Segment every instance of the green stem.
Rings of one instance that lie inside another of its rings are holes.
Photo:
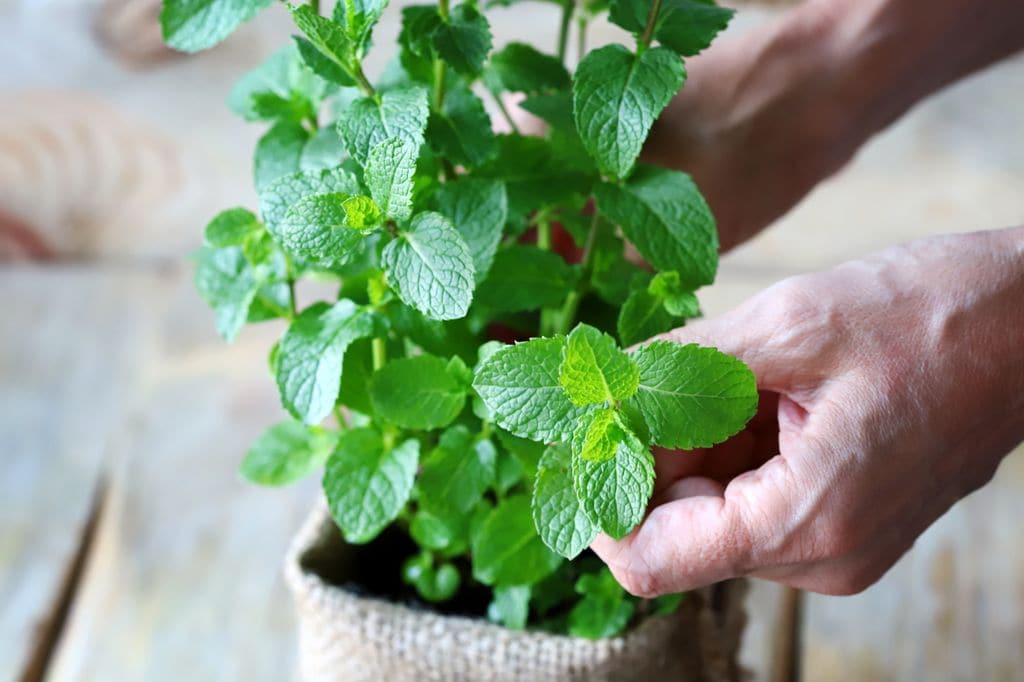
[[[537,247],[543,250],[550,250],[551,246],[551,225],[546,215],[539,217],[537,225]]]
[[[449,18],[449,0],[439,0],[438,7],[438,12],[442,19],[447,22]]]
[[[567,46],[569,29],[575,8],[575,0],[564,0],[562,8],[562,14],[559,32],[557,56],[560,61],[565,62],[565,58]]]
[[[309,0],[309,5],[311,9],[312,9],[314,13],[319,14],[320,12],[320,4],[319,0]]]
[[[439,114],[443,110],[445,91],[445,79],[446,73],[445,64],[440,58],[435,58],[433,66],[434,78],[433,103],[434,108]]]
[[[645,28],[643,33],[638,42],[638,47],[642,49],[648,48],[653,37],[654,31],[656,26],[658,14],[659,14],[662,0],[653,0],[649,11]]]
[[[350,74],[355,81],[357,86],[365,96],[377,99],[378,95],[374,88],[363,72],[361,64],[356,63],[351,66]]]
[[[373,367],[374,371],[381,369],[386,363],[387,352],[385,339],[382,337],[374,337],[371,342],[372,358]]]
[[[512,131],[517,134],[521,132],[505,105],[501,95],[488,89],[500,112],[509,125]]]
[[[586,34],[589,22],[585,14],[581,14],[578,19],[577,36],[577,61],[581,61],[586,53]]]
[[[291,318],[297,317],[297,309],[295,287],[295,278],[290,275],[287,281],[289,289],[290,309]]]
[[[339,429],[343,429],[347,428],[348,424],[344,417],[344,416],[339,405],[335,405],[334,410],[334,415]]]
[[[597,230],[599,225],[599,215],[595,207],[590,226],[585,243],[581,261],[582,271],[580,287],[571,292],[567,297],[560,313],[556,330],[557,334],[567,334],[575,320],[579,305],[584,293],[584,288],[589,281],[592,264],[593,246],[596,239]]]

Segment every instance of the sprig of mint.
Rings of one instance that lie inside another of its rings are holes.
[[[217,331],[230,342],[246,323],[279,319],[285,328],[268,361],[289,418],[260,435],[241,465],[242,476],[262,485],[284,485],[323,468],[323,488],[332,516],[348,543],[367,543],[395,524],[419,547],[393,571],[425,601],[448,601],[474,582],[494,590],[487,617],[510,628],[537,627],[590,638],[616,636],[640,613],[669,614],[680,600],[663,599],[642,608],[593,557],[581,556],[599,532],[621,539],[643,521],[655,482],[651,446],[687,449],[713,446],[742,429],[757,407],[756,381],[742,362],[709,348],[658,341],[629,349],[700,314],[695,290],[713,281],[718,264],[714,217],[687,174],[636,162],[654,121],[686,80],[683,58],[705,49],[733,15],[710,0],[628,0],[560,4],[564,26],[584,27],[602,12],[636,37],[635,46],[598,46],[573,69],[564,61],[568,31],[561,31],[555,55],[517,41],[495,49],[488,20],[472,0],[405,7],[393,61],[374,81],[362,71],[385,0],[337,0],[329,12],[316,1],[287,5],[296,29],[293,40],[239,80],[228,103],[240,118],[265,125],[252,161],[259,210],[231,207],[211,219],[196,257],[196,287],[215,312]],[[161,20],[165,39],[174,48],[193,52],[215,45],[269,4],[271,0],[165,0]],[[543,136],[523,136],[505,106],[510,92],[549,126]],[[507,118],[513,133],[495,134],[481,93]],[[333,284],[334,295],[306,304],[304,281]],[[630,241],[654,272],[626,258],[623,238]]]

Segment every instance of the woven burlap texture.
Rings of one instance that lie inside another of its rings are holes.
[[[286,559],[285,576],[296,603],[299,628],[300,679],[306,682],[388,682],[437,680],[523,682],[653,680],[717,682],[738,680],[737,652],[745,618],[741,603],[747,587],[743,581],[734,581],[689,594],[675,616],[650,618],[622,637],[596,641],[529,631],[513,631],[481,620],[443,615],[358,595],[328,583],[309,567],[311,557],[328,552],[347,552],[323,503],[311,514],[293,542]]]

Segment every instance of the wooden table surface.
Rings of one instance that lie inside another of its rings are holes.
[[[214,336],[212,315],[193,292],[187,253],[198,244],[204,221],[223,206],[254,203],[248,168],[258,129],[234,120],[222,104],[232,80],[283,41],[290,29],[277,7],[217,49],[192,58],[168,57],[146,34],[146,12],[103,14],[97,0],[0,0],[0,288],[5,303],[0,329],[0,680],[290,680],[294,666],[293,616],[279,572],[284,549],[316,493],[315,481],[285,490],[258,489],[239,480],[235,469],[248,444],[281,410],[266,368],[266,351],[282,329],[276,322],[252,327],[230,347]],[[755,583],[742,659],[759,680],[1024,680],[1024,543],[1018,522],[1024,485],[1024,451],[1006,459],[992,485],[956,505],[877,585],[854,597],[799,596],[768,583]],[[718,283],[703,294],[704,308],[713,315],[788,274],[819,268],[916,236],[1021,223],[1024,208],[1024,59],[990,70],[927,102],[868,146],[856,160],[767,233],[725,258]],[[493,13],[498,41],[519,35],[545,46],[554,42],[553,7],[531,3]],[[391,7],[375,42],[385,46],[395,34],[397,7]],[[766,10],[750,10],[738,23],[737,32],[768,17]],[[616,33],[600,25],[594,42]]]

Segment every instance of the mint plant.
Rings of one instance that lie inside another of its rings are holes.
[[[647,602],[628,596],[594,557],[580,556],[600,531],[621,539],[642,521],[655,485],[652,446],[679,449],[708,448],[741,430],[757,408],[756,379],[740,361],[710,348],[661,342],[623,350],[701,314],[694,291],[712,282],[718,265],[715,220],[693,181],[683,172],[636,163],[653,122],[686,80],[684,59],[705,49],[733,15],[710,0],[559,0],[563,18],[555,56],[517,42],[494,50],[487,20],[475,0],[404,7],[396,57],[382,76],[371,82],[362,65],[386,0],[339,0],[327,16],[316,1],[288,7],[297,31],[293,41],[241,79],[228,98],[235,114],[268,127],[256,146],[253,168],[259,211],[233,207],[212,218],[196,260],[196,287],[214,310],[218,332],[230,342],[246,323],[280,318],[288,326],[268,359],[288,419],[267,429],[245,457],[240,472],[259,485],[284,485],[323,469],[323,489],[333,518],[349,544],[369,543],[393,526],[416,546],[395,573],[426,602],[456,603],[467,590],[492,589],[488,617],[511,628],[539,627],[586,637],[613,637],[641,614],[672,612],[679,596]],[[161,21],[167,43],[186,52],[209,48],[265,7],[271,0],[165,0]],[[564,56],[574,18],[582,53],[587,23],[603,12],[635,37],[635,46],[605,45],[586,54],[571,74]],[[524,96],[521,107],[547,123],[543,136],[523,135],[504,105],[508,92]],[[337,293],[300,308],[295,289],[313,279]],[[515,132],[495,135],[481,96],[489,97]],[[633,244],[653,270],[625,258],[624,238]]]

